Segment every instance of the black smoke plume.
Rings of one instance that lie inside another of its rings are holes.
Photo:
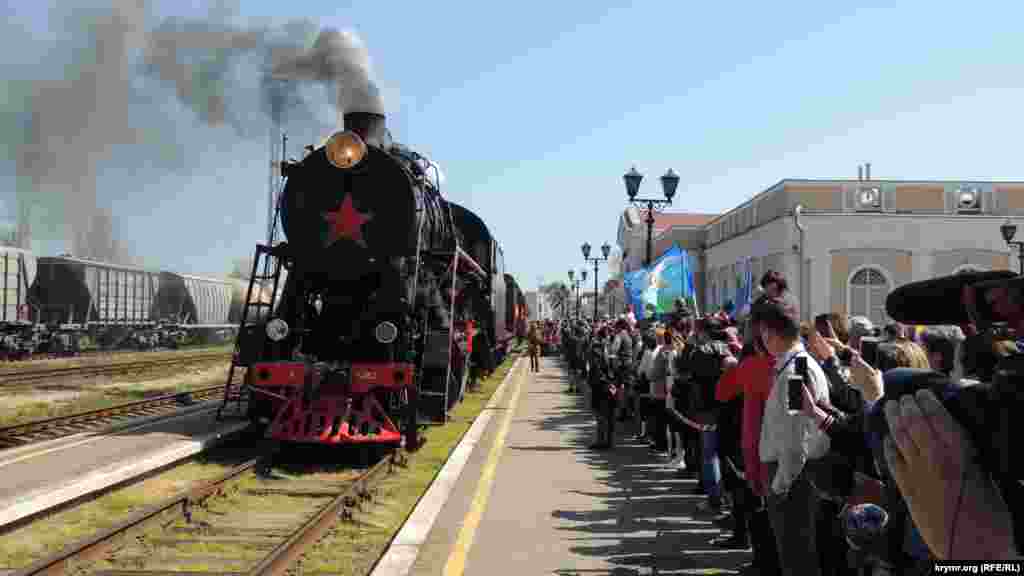
[[[39,63],[10,67],[7,100],[0,104],[0,136],[13,162],[17,192],[15,215],[18,243],[29,248],[32,236],[47,240],[63,240],[75,256],[129,263],[138,259],[118,232],[117,200],[103,200],[109,188],[120,188],[124,194],[143,193],[149,184],[167,173],[188,174],[197,156],[214,147],[220,130],[229,126],[236,138],[263,140],[278,126],[299,142],[316,142],[337,127],[337,115],[347,109],[384,112],[365,51],[355,34],[319,29],[313,21],[297,20],[280,26],[242,27],[215,15],[205,19],[171,18],[153,22],[151,4],[134,0],[115,0],[100,8],[78,4],[50,14],[51,41],[30,40],[46,58],[26,56]],[[10,54],[17,54],[18,21],[0,24]]]

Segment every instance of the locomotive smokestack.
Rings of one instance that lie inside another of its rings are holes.
[[[343,121],[344,129],[350,131],[357,133],[365,142],[372,145],[381,146],[386,139],[386,117],[382,114],[371,112],[348,112],[343,115]]]

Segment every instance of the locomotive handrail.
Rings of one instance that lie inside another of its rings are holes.
[[[456,249],[456,253],[459,257],[461,259],[467,262],[472,270],[481,276],[486,278],[487,274],[479,264],[466,252],[462,248],[457,246]]]

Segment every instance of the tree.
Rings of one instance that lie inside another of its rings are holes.
[[[559,316],[564,316],[568,314],[570,303],[570,290],[563,282],[553,282],[548,284],[539,286],[539,290]]]
[[[253,263],[252,258],[239,258],[234,261],[231,270],[228,275],[230,278],[243,279],[249,278],[252,272],[252,267]]]

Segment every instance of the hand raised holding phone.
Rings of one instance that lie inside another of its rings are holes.
[[[851,384],[860,391],[863,396],[865,401],[874,402],[881,398],[884,393],[884,389],[882,373],[870,365],[857,353],[851,354]]]

